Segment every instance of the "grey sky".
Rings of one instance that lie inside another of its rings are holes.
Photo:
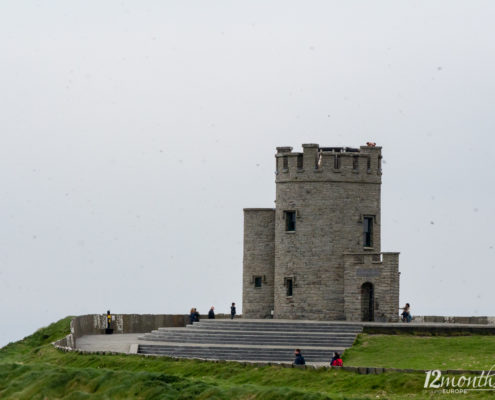
[[[274,206],[274,146],[291,145],[298,149],[302,143],[357,146],[371,140],[384,147],[382,230],[384,251],[401,251],[401,302],[410,301],[413,314],[492,315],[495,244],[494,138],[495,4],[490,1],[450,1],[302,2],[66,1],[34,2],[3,1],[0,5],[0,308],[0,346],[66,315],[111,311],[126,313],[184,313],[193,305],[204,311],[212,305],[226,312],[231,301],[241,302],[242,240],[242,208]]]

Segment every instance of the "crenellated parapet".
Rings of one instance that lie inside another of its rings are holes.
[[[358,148],[342,147],[321,147],[317,144],[302,144],[303,152],[293,152],[291,147],[277,147],[276,160],[276,183],[295,181],[324,181],[347,182],[358,182],[381,183],[381,147],[362,146]]]

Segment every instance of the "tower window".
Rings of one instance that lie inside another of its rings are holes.
[[[381,173],[382,169],[382,158],[380,155],[378,158],[378,172]]]
[[[294,211],[284,211],[285,223],[286,231],[295,231],[296,229],[296,212]]]
[[[359,166],[359,157],[357,156],[353,156],[353,170],[357,171]]]
[[[341,163],[341,159],[340,155],[335,155],[334,158],[334,169],[340,169]]]
[[[302,168],[303,170],[303,155],[301,154],[300,153],[297,157],[297,169],[301,170]]]
[[[286,170],[288,169],[288,156],[283,156],[283,169]]]
[[[285,280],[286,292],[286,296],[289,297],[293,296],[293,279],[291,278],[286,278]]]
[[[373,245],[372,237],[373,229],[373,217],[369,216],[363,218],[363,239],[364,247],[372,247]]]
[[[254,287],[257,288],[261,288],[262,286],[262,278],[261,276],[258,276],[254,277]]]
[[[367,172],[370,172],[371,170],[371,158],[369,157],[367,157]]]

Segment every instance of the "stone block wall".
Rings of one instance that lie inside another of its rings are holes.
[[[189,320],[188,315],[156,314],[112,314],[112,326],[114,334],[131,333],[145,333],[160,327],[185,327]],[[55,343],[59,347],[75,348],[77,339],[85,335],[89,335],[104,334],[107,327],[107,318],[106,314],[89,314],[75,317],[70,321],[70,334]]]
[[[143,333],[148,332],[159,327],[181,327],[185,326],[188,320],[188,316],[183,315],[161,314],[112,314],[112,321],[111,325],[114,333]],[[107,318],[106,314],[89,314],[73,318],[71,322],[71,332],[76,339],[84,335],[103,334],[107,326]]]
[[[424,323],[444,323],[467,324],[479,324],[483,325],[487,324],[491,325],[495,325],[495,316],[417,316],[413,314],[413,322]]]
[[[243,316],[246,318],[270,318],[274,305],[274,249],[275,243],[274,239],[275,229],[275,209],[244,209],[244,235],[243,258]],[[261,287],[255,287],[255,277],[261,278]]]
[[[364,283],[371,283],[373,286],[374,298],[374,303],[373,307],[374,311],[373,320],[380,322],[397,322],[399,318],[399,280],[398,263],[399,253],[349,253],[344,255],[344,263],[345,267],[344,276],[344,288],[345,310],[346,319],[350,321],[362,321],[363,310],[362,287]]]
[[[309,181],[277,182],[277,200],[275,236],[275,318],[302,319],[345,320],[344,307],[344,266],[343,253],[347,251],[363,251],[363,216],[369,215],[374,217],[373,246],[369,251],[380,252],[380,185],[372,183],[364,184],[353,182]],[[296,210],[296,228],[294,232],[286,232],[284,214],[286,210]],[[286,297],[285,277],[293,277],[295,284],[292,297]]]

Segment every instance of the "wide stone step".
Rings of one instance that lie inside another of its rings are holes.
[[[334,334],[341,335],[353,335],[362,331],[342,331],[338,330],[330,331],[310,331],[283,329],[285,330],[274,330],[252,329],[247,328],[245,329],[236,329],[236,330],[217,328],[190,328],[184,327],[186,328],[159,328],[153,331],[162,332],[173,332],[180,333],[178,332],[189,333],[216,332],[224,333],[232,335],[245,333],[248,334],[287,334],[310,335],[330,335]]]
[[[206,319],[202,318],[199,322],[206,324],[236,324],[240,325],[247,324],[258,324],[278,326],[296,325],[301,326],[362,326],[362,323],[358,322],[334,321],[322,321],[300,320],[289,320],[267,319],[260,319],[256,320],[250,319],[236,319],[232,320],[228,319]]]
[[[256,319],[234,318],[236,319],[224,318],[213,319],[205,318],[201,318],[201,322],[210,323],[239,323],[237,324],[251,323],[281,325],[287,324],[308,325],[342,325],[359,326],[363,324],[359,321],[331,320],[310,320],[288,319],[275,319],[271,318],[263,319]]]
[[[285,332],[283,331],[300,332],[320,332],[324,333],[337,332],[362,332],[362,326],[351,326],[347,325],[339,326],[332,325],[326,326],[318,325],[288,324],[252,324],[230,323],[207,323],[197,322],[192,325],[187,325],[186,329],[194,330],[197,329],[232,330],[237,331],[241,330],[246,331],[278,331]]]
[[[293,338],[289,337],[285,338],[261,337],[249,337],[241,338],[225,336],[193,336],[189,337],[185,336],[161,335],[146,335],[141,337],[144,340],[157,340],[166,341],[170,340],[177,341],[198,342],[199,343],[207,341],[221,343],[227,341],[235,343],[278,343],[282,342],[293,343],[300,343],[304,342],[311,343],[317,343],[325,345],[336,343],[347,343],[352,345],[354,342],[354,338],[324,338],[320,339],[304,338]]]
[[[231,335],[223,333],[207,333],[195,334],[158,332],[160,333],[146,333],[145,337],[171,337],[188,339],[189,338],[209,338],[213,339],[217,338],[220,339],[230,338],[242,340],[251,340],[249,339],[258,340],[258,339],[265,340],[309,340],[313,341],[324,340],[353,340],[357,335],[327,335],[323,336],[317,335],[292,335],[288,334],[280,335],[273,334],[247,335],[243,334],[235,335]]]
[[[192,332],[199,331],[220,331],[231,332],[234,334],[237,332],[266,332],[283,333],[287,332],[303,334],[357,334],[362,332],[362,330],[314,330],[292,329],[289,328],[285,329],[256,328],[252,327],[240,328],[218,327],[212,328],[206,328],[202,327],[192,328],[186,327],[185,329]]]
[[[254,339],[246,339],[242,340],[233,338],[225,338],[221,339],[215,338],[191,338],[161,337],[145,336],[139,339],[148,341],[167,342],[186,343],[209,344],[246,344],[253,345],[257,344],[289,345],[292,347],[311,346],[322,346],[324,347],[329,346],[348,347],[352,346],[354,339],[348,340],[323,340],[319,341],[313,340],[302,340],[304,339],[296,340],[283,340],[279,339],[267,340],[262,338]]]
[[[249,338],[258,338],[260,337],[269,339],[272,338],[277,338],[281,339],[286,338],[304,338],[313,340],[326,339],[346,339],[355,337],[356,333],[342,333],[320,334],[315,334],[313,333],[309,334],[297,332],[266,332],[240,331],[235,333],[227,331],[209,331],[205,330],[197,331],[160,330],[159,330],[147,334],[147,335],[162,336],[191,337],[226,337]]]
[[[151,334],[158,335],[172,335],[195,336],[207,335],[212,336],[225,336],[248,337],[276,337],[280,338],[287,337],[308,337],[316,339],[321,338],[344,338],[355,337],[356,333],[352,332],[333,332],[329,333],[299,332],[293,332],[261,331],[242,331],[234,332],[226,330],[211,330],[203,329],[199,330],[183,329],[175,329],[160,328],[151,332]]]
[[[290,362],[294,360],[293,348],[262,349],[258,348],[212,347],[195,347],[191,346],[183,347],[178,346],[148,345],[139,345],[138,353],[143,354],[150,354],[163,355],[175,357],[211,359],[230,360],[263,361],[269,361]],[[301,348],[302,352],[307,362],[328,362],[331,358],[334,352],[340,349],[333,350],[329,349],[318,349],[314,350]]]

